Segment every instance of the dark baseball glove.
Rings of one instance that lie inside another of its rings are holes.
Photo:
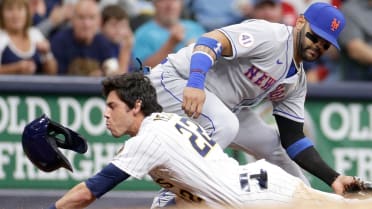
[[[363,180],[358,177],[354,177],[354,182],[346,187],[345,190],[346,195],[353,195],[361,197],[371,197],[372,195],[372,182],[370,181]]]

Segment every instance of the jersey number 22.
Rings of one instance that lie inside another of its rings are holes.
[[[193,148],[202,156],[206,156],[216,143],[216,142],[211,139],[210,138],[202,128],[198,125],[186,118],[181,118],[181,120],[177,123],[175,125],[176,128],[182,135],[189,134],[189,140]]]

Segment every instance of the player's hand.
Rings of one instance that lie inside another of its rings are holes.
[[[350,185],[354,184],[355,180],[354,177],[350,176],[339,175],[334,181],[331,186],[335,193],[340,195],[344,195],[348,187],[349,189]]]
[[[345,188],[345,192],[344,196],[346,197],[355,198],[367,198],[371,196],[372,192],[372,182],[370,181],[360,179],[362,178],[357,177],[353,177],[353,179],[354,181]]]
[[[183,92],[183,99],[182,108],[189,117],[198,118],[200,115],[202,111],[203,105],[205,101],[206,97],[205,93],[203,90],[196,88],[189,87],[185,87],[184,91]]]

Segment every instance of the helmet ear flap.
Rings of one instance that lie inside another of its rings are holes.
[[[71,164],[69,161],[62,153],[58,148],[58,147],[57,143],[55,139],[49,136],[47,136],[46,139],[47,141],[51,146],[55,152],[56,153],[55,158],[55,160],[57,164],[54,166],[48,166],[51,168],[46,172],[50,172],[55,170],[61,167],[63,167],[72,172],[73,172],[73,169]],[[44,172],[46,168],[45,168],[41,170],[44,170]]]
[[[71,171],[73,171],[71,164],[68,160],[62,153],[59,148],[69,149],[81,153],[85,153],[87,150],[87,145],[86,140],[77,133],[69,129],[58,123],[50,120],[47,116],[43,115],[26,125],[23,131],[22,138],[22,146],[26,155],[33,164],[41,170],[46,172],[50,172],[63,167]],[[59,138],[63,134],[63,139]]]
[[[82,154],[86,152],[88,147],[87,146],[87,141],[81,135],[70,129],[58,123],[51,120],[49,121],[48,132],[48,136],[54,138],[58,147],[60,147],[64,149],[69,149],[79,153]],[[57,136],[62,135],[63,135],[65,139],[62,139]]]

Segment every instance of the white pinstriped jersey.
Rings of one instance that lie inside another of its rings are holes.
[[[293,40],[292,27],[276,23],[272,23],[262,20],[248,20],[243,23],[229,26],[219,29],[229,39],[233,49],[233,55],[230,57],[220,57],[208,72],[206,78],[206,88],[218,96],[227,106],[233,110],[239,109],[240,107],[257,105],[281,84],[287,85],[286,99],[280,102],[274,103],[274,113],[299,122],[303,122],[304,114],[304,104],[306,92],[306,77],[301,65],[296,74],[287,78],[288,72],[291,66],[295,67],[292,61],[293,55]],[[190,45],[176,53],[168,56],[169,61],[181,76],[188,78],[189,72],[190,60],[194,46]]]
[[[228,157],[218,145],[208,137],[204,130],[187,119],[171,113],[154,113],[143,121],[139,133],[125,142],[124,149],[117,154],[112,163],[116,166],[132,176],[139,179],[143,178],[148,173],[156,183],[178,195],[184,199],[199,202],[200,198],[208,204],[241,204],[239,200],[240,188],[238,176],[239,165],[236,161]]]
[[[239,166],[238,162],[223,152],[219,145],[210,139],[202,128],[186,118],[170,113],[154,113],[143,121],[138,134],[126,141],[122,150],[117,153],[112,162],[115,166],[136,178],[141,179],[148,173],[156,183],[169,190],[188,202],[195,203],[201,202],[213,207],[229,205],[236,206],[270,203],[289,203],[292,199],[294,192],[301,180],[286,173],[281,169],[262,160],[243,166]],[[262,169],[266,170],[268,175],[266,188],[262,187],[256,177]]]

